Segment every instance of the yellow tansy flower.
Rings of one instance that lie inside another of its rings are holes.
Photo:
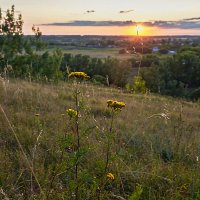
[[[81,80],[85,79],[89,79],[90,78],[86,73],[82,72],[72,72],[67,76],[70,78],[76,78]]]
[[[76,111],[72,109],[67,109],[66,111],[69,117],[72,118],[76,118],[77,116],[77,111]]]
[[[112,100],[108,100],[107,102],[107,106],[114,109],[115,110],[121,110],[124,106],[125,108],[125,103],[124,102],[120,102]]]
[[[112,173],[109,173],[105,176],[110,180],[114,180],[115,178],[113,174]]]

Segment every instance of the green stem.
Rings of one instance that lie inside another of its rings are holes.
[[[80,142],[79,127],[79,123],[78,119],[79,115],[79,108],[78,93],[78,88],[76,84],[75,98],[76,108],[77,113],[75,125],[77,140],[77,153],[79,157],[80,147]],[[78,183],[79,185],[78,180],[78,169],[79,165],[78,164],[78,159],[79,159],[78,157],[76,162],[75,169],[75,179],[76,183],[75,196],[75,200],[78,200],[79,198],[79,188]]]
[[[112,113],[111,122],[109,130],[108,140],[107,143],[106,158],[106,162],[104,172],[105,174],[107,172],[109,163],[110,155],[110,136],[112,132],[113,128],[114,114],[115,110],[114,112],[114,109],[112,109]]]

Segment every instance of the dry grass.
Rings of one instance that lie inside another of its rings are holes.
[[[124,93],[122,90],[112,88],[95,86],[89,84],[85,84],[81,86],[83,102],[81,127],[82,133],[82,143],[92,150],[87,158],[86,167],[90,171],[95,169],[92,173],[98,173],[100,169],[100,161],[104,159],[104,136],[109,125],[110,114],[106,106],[106,100],[113,99],[126,102],[126,107],[116,118],[114,122],[115,137],[112,146],[114,155],[117,151],[117,157],[110,166],[116,175],[116,181],[112,186],[112,191],[118,195],[124,196],[125,198],[133,192],[137,184],[142,185],[143,191],[141,199],[175,199],[198,198],[200,190],[200,164],[197,159],[200,155],[200,108],[198,104],[177,99],[150,94],[146,95]],[[74,106],[72,94],[73,92],[73,85],[69,83],[49,84],[30,83],[22,80],[12,80],[4,84],[0,83],[0,102],[30,162],[33,161],[32,153],[37,146],[34,156],[34,171],[43,189],[47,190],[52,171],[55,163],[60,155],[60,151],[58,147],[60,139],[66,131],[68,120],[64,114],[66,109]],[[0,158],[1,162],[0,167],[0,186],[6,197],[0,196],[0,198],[23,199],[27,199],[31,196],[37,195],[39,191],[37,186],[31,186],[32,180],[28,169],[3,113],[0,113]],[[65,188],[62,174],[55,179],[55,194],[65,191],[59,187]],[[63,199],[60,196],[51,198]],[[84,132],[87,128],[88,132]]]

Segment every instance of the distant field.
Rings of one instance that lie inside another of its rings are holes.
[[[76,47],[68,47],[58,46],[56,47],[49,47],[49,50],[52,51],[53,51],[53,49],[59,48],[63,49],[63,53],[69,53],[73,55],[81,54],[83,55],[87,55],[94,58],[105,58],[110,57],[115,58],[121,60],[125,60],[130,59],[138,56],[135,54],[119,54],[119,50],[123,48],[94,48]],[[164,54],[157,54],[160,58],[164,58],[173,56],[174,55]]]
[[[122,48],[79,48],[81,47],[75,48],[70,48],[60,47],[58,48],[62,48],[64,53],[70,53],[74,55],[78,54],[87,55],[91,56],[92,57],[99,58],[114,57],[112,58],[122,59],[122,60],[131,58],[135,55],[129,54],[119,54],[119,50]],[[54,48],[49,48],[52,49]]]

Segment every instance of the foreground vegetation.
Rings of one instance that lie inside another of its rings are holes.
[[[181,100],[149,94],[139,95],[125,93],[121,90],[105,87],[100,87],[84,83],[78,85],[74,82],[68,83],[61,82],[56,85],[48,83],[36,83],[18,80],[9,80],[2,79],[0,85],[0,101],[1,105],[0,122],[0,145],[1,149],[0,156],[1,163],[0,168],[0,199],[7,199],[139,199],[200,199],[200,167],[199,158],[200,152],[199,148],[200,138],[199,134],[200,126],[200,108],[198,104]],[[76,94],[78,95],[79,103],[78,123],[80,140],[79,153],[77,155],[76,136],[74,130],[74,120],[73,115],[69,116],[69,109],[76,109]],[[127,106],[113,116],[112,109],[108,108],[106,102],[111,99],[125,102]],[[75,166],[78,166],[77,180],[75,177]],[[107,164],[107,155],[109,155],[109,161]],[[76,196],[77,187],[79,196]],[[78,87],[79,92],[74,93]],[[20,140],[16,142],[16,136]],[[112,120],[112,131],[110,128]]]

